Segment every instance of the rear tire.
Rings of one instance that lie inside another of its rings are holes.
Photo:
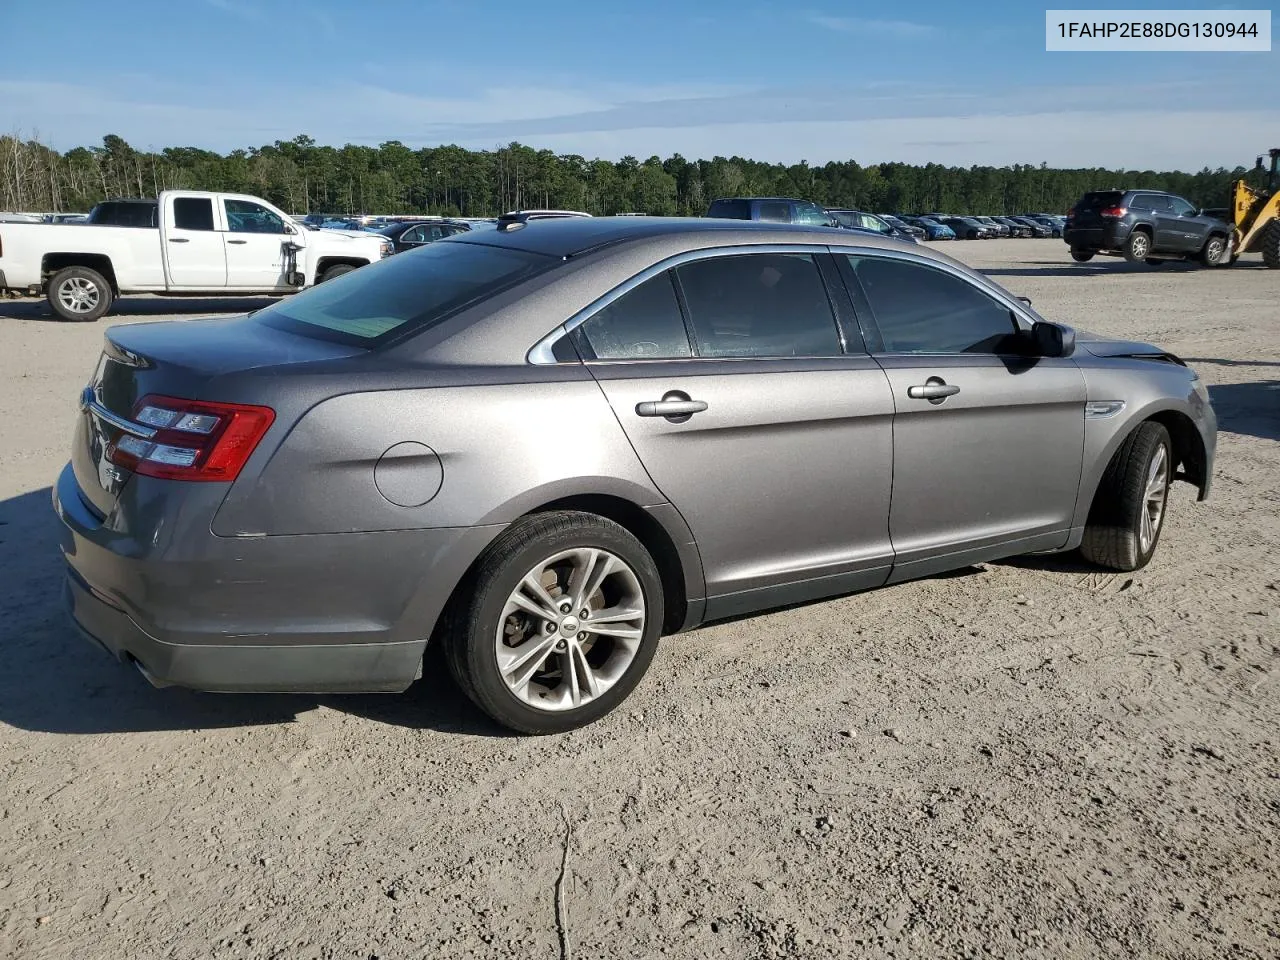
[[[1138,426],[1123,442],[1107,466],[1094,497],[1080,550],[1084,558],[1102,567],[1125,572],[1141,569],[1150,561],[1158,543],[1166,511],[1168,489],[1174,467],[1171,442],[1166,427],[1148,420]]]
[[[317,282],[322,283],[351,272],[356,268],[349,264],[337,264],[326,269],[322,274]]]
[[[1134,229],[1130,233],[1123,250],[1124,258],[1131,262],[1145,262],[1152,250],[1152,240],[1150,234],[1140,229]]]
[[[1089,251],[1072,249],[1071,256],[1074,261],[1082,263],[1087,262],[1093,259],[1096,253]]]
[[[1267,226],[1262,240],[1261,249],[1263,262],[1270,269],[1280,269],[1280,217]]]
[[[450,672],[466,695],[497,723],[523,734],[559,733],[588,724],[614,709],[630,694],[646,672],[656,651],[665,612],[660,574],[650,554],[635,536],[617,523],[592,513],[558,511],[526,517],[511,525],[482,555],[469,582],[451,602],[440,637]],[[599,570],[613,571],[602,577],[598,588],[581,600],[573,592],[583,575],[591,583]],[[542,597],[554,604],[564,601],[558,630],[551,617],[536,615],[532,609],[552,609]],[[567,671],[576,667],[589,673],[601,690],[597,694],[587,679],[573,683]],[[615,611],[608,621],[579,617],[582,611],[596,617],[605,606]],[[605,631],[622,627],[635,636],[617,639]],[[543,593],[525,588],[531,576],[543,587]],[[638,609],[638,616],[624,617],[617,611]],[[612,564],[601,568],[593,550]],[[517,654],[527,646],[530,652],[522,662]],[[589,558],[580,564],[569,556]]]
[[[1220,235],[1212,235],[1207,239],[1205,244],[1198,256],[1200,263],[1207,268],[1212,268],[1224,265],[1228,263],[1226,238]]]
[[[58,271],[47,284],[46,298],[53,312],[63,321],[80,322],[91,322],[100,319],[111,307],[115,295],[109,282],[98,272],[84,266],[71,266]]]

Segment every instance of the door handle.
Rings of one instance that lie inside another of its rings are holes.
[[[636,404],[635,411],[639,417],[663,417],[673,422],[685,422],[695,413],[703,412],[708,409],[708,402],[693,400],[678,392],[670,392],[659,401],[644,401]]]
[[[247,243],[247,241],[242,239],[228,239],[227,242],[229,244],[242,245]]]
[[[174,243],[188,243],[190,239],[186,238],[170,237],[167,242]]]
[[[924,385],[915,385],[908,387],[907,393],[909,398],[916,399],[925,399],[934,404],[940,404],[948,397],[960,392],[960,386],[948,384],[939,377],[930,377]]]

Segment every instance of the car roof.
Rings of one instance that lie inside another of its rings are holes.
[[[624,244],[676,239],[687,249],[723,245],[756,245],[769,243],[859,245],[881,246],[887,249],[902,249],[902,241],[882,237],[874,232],[857,232],[829,227],[714,218],[618,217],[562,218],[531,221],[516,229],[503,229],[466,233],[453,237],[449,241],[509,248],[568,259],[604,247]],[[944,255],[935,255],[940,259],[950,261]]]

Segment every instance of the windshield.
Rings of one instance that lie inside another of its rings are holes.
[[[458,311],[560,264],[557,258],[510,249],[469,243],[433,244],[409,254],[401,254],[330,280],[252,315],[256,321],[303,336],[371,347],[438,324]]]

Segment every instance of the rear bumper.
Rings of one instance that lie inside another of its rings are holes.
[[[122,610],[108,603],[69,567],[64,583],[63,602],[78,630],[121,662],[134,663],[155,687],[172,685],[217,692],[394,692],[403,690],[420,675],[425,642],[287,645],[185,644],[166,643],[148,634]]]
[[[1100,251],[1112,251],[1121,249],[1130,231],[1129,225],[1119,221],[1095,227],[1069,227],[1063,231],[1063,240],[1073,249]]]
[[[194,488],[184,508],[155,513],[154,504],[165,500],[157,485],[177,482],[134,476],[123,489],[119,503],[105,520],[88,507],[69,464],[55,483],[52,502],[61,522],[61,548],[68,567],[63,597],[76,625],[117,658],[138,663],[154,682],[215,691],[353,692],[404,690],[419,676],[426,642],[450,594],[473,559],[503,527],[450,528],[326,535],[235,538],[213,536],[208,527],[220,491]]]

